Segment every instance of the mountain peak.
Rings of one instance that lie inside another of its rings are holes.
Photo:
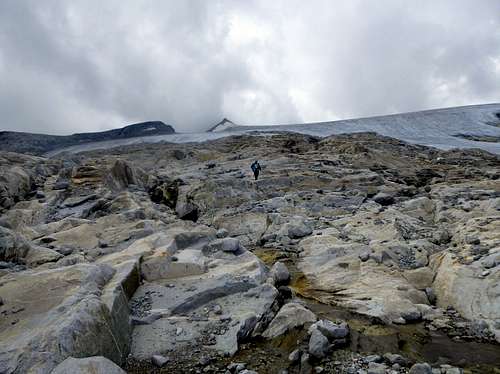
[[[230,120],[224,117],[221,121],[206,131],[209,132],[220,132],[229,130],[230,129],[239,126]]]

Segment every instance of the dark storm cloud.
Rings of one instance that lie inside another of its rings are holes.
[[[224,116],[240,123],[279,123],[324,120],[465,104],[500,101],[500,3],[496,1],[421,1],[412,3],[397,1],[245,1],[240,2],[218,1],[18,1],[5,0],[0,2],[0,129],[63,134],[112,128],[136,121],[158,119],[172,124],[180,131],[203,130]]]

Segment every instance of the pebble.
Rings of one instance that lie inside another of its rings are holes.
[[[288,357],[288,360],[292,363],[297,363],[300,359],[301,353],[299,349],[294,349],[296,350],[292,351]]]
[[[152,363],[156,366],[161,368],[162,367],[167,364],[170,360],[169,358],[161,355],[153,355],[151,359]]]

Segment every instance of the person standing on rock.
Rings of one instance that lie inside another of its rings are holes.
[[[257,159],[253,164],[252,162],[251,168],[254,174],[255,180],[258,180],[258,177],[261,170],[262,170],[260,165]]]

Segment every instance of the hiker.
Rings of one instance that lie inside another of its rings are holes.
[[[260,172],[262,170],[260,165],[257,159],[253,164],[252,162],[251,168],[254,174],[255,180],[257,180]]]

